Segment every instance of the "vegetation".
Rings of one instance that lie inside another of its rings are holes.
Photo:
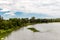
[[[24,18],[11,18],[7,20],[3,19],[4,18],[0,16],[0,39],[1,40],[1,38],[5,37],[6,36],[13,31],[21,28],[30,24],[43,23],[56,22],[60,22],[60,18],[54,19],[35,19],[35,17],[30,18],[32,19]],[[35,31],[33,32],[38,31],[36,29],[32,28],[27,28],[29,29]]]
[[[27,28],[30,30],[34,32],[38,32],[40,31],[34,28]]]

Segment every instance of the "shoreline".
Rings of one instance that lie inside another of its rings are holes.
[[[22,28],[28,26],[26,27],[33,25],[43,24],[47,24],[56,23],[60,23],[60,22],[51,22],[49,23],[41,23],[31,24],[23,26]],[[9,34],[13,32],[13,31],[17,31],[21,29],[19,28],[15,29],[17,30],[13,29],[10,29],[11,31],[8,30],[8,32],[11,32],[7,34]],[[6,36],[2,37],[0,38],[5,38]],[[2,31],[3,31],[3,30],[2,29]],[[7,33],[7,32],[6,31],[6,33]],[[4,33],[3,32],[3,34],[4,34]]]

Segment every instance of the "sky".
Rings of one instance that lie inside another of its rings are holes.
[[[60,0],[0,0],[0,15],[2,15],[5,19],[14,18],[29,18],[35,16],[33,17],[40,18],[60,18]]]

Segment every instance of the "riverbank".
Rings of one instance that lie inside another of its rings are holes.
[[[0,35],[1,33],[0,37],[0,40],[2,40],[7,36],[13,31],[15,31],[21,29],[18,27],[16,28],[14,28],[6,30],[0,30]],[[26,24],[23,26],[21,28],[24,27],[31,25],[36,25],[34,24],[29,23],[27,24]],[[49,24],[47,23],[36,23],[39,24]],[[60,23],[60,22],[51,22],[54,23]],[[33,31],[33,30],[32,29],[32,31]]]
[[[26,23],[28,24],[25,24],[20,27],[13,28],[6,30],[1,30],[0,28],[0,40],[5,40],[3,39],[11,33],[11,32],[16,31],[23,27],[30,25],[34,25],[30,23]]]
[[[14,29],[10,29],[6,30],[0,30],[0,40],[4,40],[4,38],[10,34],[13,30]]]
[[[28,23],[26,24],[25,24],[20,27],[13,28],[6,30],[0,30],[0,40],[5,40],[3,39],[11,33],[11,32],[19,30],[19,29],[30,25],[41,24],[43,23],[38,23],[30,24],[32,23]],[[33,31],[33,30],[32,29],[32,31]]]
[[[39,24],[31,25],[28,26],[18,30],[13,32],[7,37],[6,38],[5,40],[60,40],[60,23],[47,23],[49,24],[44,23],[43,24]],[[36,29],[40,31],[38,32],[33,32],[27,28],[31,28],[32,27]]]
[[[0,34],[0,40],[3,39],[4,39],[4,37],[11,33],[13,31],[15,31],[19,29],[27,26],[28,25],[33,25],[38,24],[49,23],[56,22],[60,22],[60,19],[56,18],[58,19],[41,19],[39,18],[37,19],[34,17],[29,18],[31,19],[27,18],[9,18],[8,20],[2,19],[4,18],[0,16],[0,32],[1,36]],[[37,31],[35,28],[28,28],[31,30],[35,29],[34,30],[34,32]]]

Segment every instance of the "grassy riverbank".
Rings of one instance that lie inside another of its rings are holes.
[[[60,19],[35,19],[35,17],[30,18],[32,19],[26,18],[20,18],[22,19],[18,18],[11,18],[7,20],[3,19],[4,18],[0,16],[0,40],[2,40],[7,36],[13,31],[15,31],[19,29],[28,25],[31,25],[39,23],[45,23],[56,22],[60,22]],[[37,30],[33,28],[29,28],[29,29],[35,31],[33,32],[37,31]]]
[[[5,37],[9,35],[12,31],[12,29],[8,29],[10,30],[0,30],[0,40],[4,40]]]
[[[20,28],[18,25],[16,28],[6,29],[8,30],[0,29],[0,40],[4,40],[5,37],[9,35],[12,31],[15,31],[23,27],[30,25],[33,25],[30,23],[26,23],[28,24],[23,24]]]

